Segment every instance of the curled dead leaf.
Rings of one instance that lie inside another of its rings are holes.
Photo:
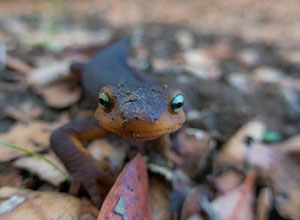
[[[8,132],[0,135],[0,140],[17,146],[22,147],[28,150],[36,152],[46,149],[49,145],[49,141],[50,135],[54,129],[61,125],[61,124],[66,122],[63,119],[61,122],[52,124],[52,123],[39,122],[35,121],[27,124],[18,123],[11,128]],[[6,147],[1,145],[0,148],[0,161],[2,162],[10,160],[25,154],[24,152],[18,151],[14,149]]]
[[[70,61],[57,61],[52,63],[38,67],[32,70],[27,79],[27,83],[35,88],[42,87],[50,84],[60,79],[65,79],[70,77],[70,70],[69,72]]]
[[[184,172],[186,172],[189,176],[194,177],[200,174],[203,169],[207,166],[207,159],[208,153],[214,148],[214,143],[212,137],[203,131],[199,129],[192,128],[188,128],[182,130],[178,135],[175,142],[173,143],[173,147],[177,153],[178,157],[173,159],[175,163],[178,167],[182,168]]]
[[[220,193],[224,193],[233,189],[237,187],[241,184],[243,177],[240,173],[238,173],[233,170],[228,170],[228,171],[221,174],[216,177],[216,179],[212,179],[214,186],[218,191]]]
[[[237,131],[223,147],[214,160],[214,172],[217,172],[229,166],[233,166],[236,168],[243,169],[245,165],[246,158],[247,144],[244,142],[248,139],[253,140],[261,140],[265,129],[265,125],[260,121],[255,120],[249,122]]]
[[[0,187],[6,186],[15,187],[20,187],[22,184],[22,178],[20,174],[20,171],[13,167],[9,165],[10,166],[5,166],[4,164],[3,169],[6,171],[4,172],[0,172]]]
[[[169,202],[170,196],[170,191],[162,181],[160,181],[154,177],[150,179],[150,194],[152,209],[153,210],[152,215],[152,219],[154,220],[171,219],[171,213],[170,200]]]
[[[292,137],[285,141],[281,143],[274,144],[274,148],[278,153],[288,155],[292,154],[296,155],[297,153],[299,156],[300,152],[300,135],[295,135],[297,136]]]
[[[194,75],[197,77],[204,79],[216,79],[220,77],[220,71],[217,65],[216,64],[215,60],[207,51],[199,48],[197,49],[190,50],[184,53],[184,59],[186,63],[185,68],[185,70]]]
[[[110,168],[110,169],[114,171],[114,173],[119,173],[124,163],[125,158],[126,156],[126,152],[128,148],[128,144],[124,141],[119,139],[115,140],[111,143],[106,139],[101,139],[99,140],[95,140],[91,142],[88,146],[88,150],[95,159],[101,162],[107,162],[107,163]]]
[[[34,106],[28,103],[23,103],[19,108],[11,107],[7,107],[5,110],[5,111],[7,115],[15,120],[23,122],[27,122],[27,123],[33,120],[35,120],[41,117],[43,113],[43,109],[42,108],[38,106]]]
[[[218,197],[212,201],[212,206],[213,210],[217,213],[218,219],[223,220],[254,220],[253,210],[254,196],[253,190],[254,184],[256,177],[256,173],[252,169],[248,175],[244,183],[240,186]]]
[[[43,192],[20,189],[9,187],[2,187],[0,190],[0,218],[4,220],[21,219],[39,220],[42,219],[72,219],[76,220],[87,219],[96,219],[98,209],[88,202],[84,200],[80,200],[72,196],[66,194],[53,192]]]
[[[23,61],[15,57],[11,56],[8,55],[6,58],[6,67],[19,73],[26,74],[26,75],[30,73],[32,71],[32,67]]]
[[[58,109],[63,109],[69,107],[74,104],[80,99],[81,95],[81,91],[82,91],[80,86],[74,86],[72,82],[60,82],[53,84],[46,87],[40,90],[39,92],[41,95],[45,100],[46,104],[50,107]]]
[[[187,219],[185,220],[201,220],[205,219],[201,217],[201,216],[197,214],[195,215],[194,215],[190,217]]]
[[[201,186],[196,186],[198,187],[194,187],[188,194],[184,202],[182,209],[181,216],[180,220],[185,220],[191,218],[191,217],[201,213],[202,210],[203,212],[202,205],[206,202],[208,202],[209,198],[209,191],[207,187]]]
[[[269,213],[272,207],[272,194],[270,189],[266,187],[260,191],[260,192],[257,199],[257,208],[256,219],[259,220],[264,220],[268,219]]]
[[[247,156],[247,160],[250,165],[259,168],[263,176],[263,177],[267,178],[269,185],[272,190],[276,208],[280,215],[287,218],[298,220],[300,219],[300,215],[299,211],[300,203],[299,196],[300,198],[300,179],[299,172],[300,168],[299,159],[299,150],[300,142],[298,136],[279,144],[269,146],[258,143],[254,143],[248,152]]]
[[[50,183],[55,186],[59,186],[65,179],[65,177],[50,165],[44,161],[38,158],[34,157],[27,157],[25,158],[21,158],[13,162],[14,166],[24,169],[28,170],[32,173],[37,175],[38,176],[42,179]],[[46,155],[42,155],[45,157],[56,164],[61,169],[66,173],[66,171],[64,167],[61,162],[54,153],[50,153]]]

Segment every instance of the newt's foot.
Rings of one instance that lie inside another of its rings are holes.
[[[76,170],[72,169],[72,171],[70,171],[72,179],[71,180],[70,193],[75,196],[78,192],[81,185],[86,190],[89,195],[91,200],[96,206],[100,207],[103,201],[103,199],[106,195],[113,184],[115,179],[113,173],[109,171],[108,167],[90,158],[90,159],[81,164],[76,167]]]

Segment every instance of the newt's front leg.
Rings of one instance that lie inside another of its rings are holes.
[[[98,206],[100,206],[102,202],[102,198],[114,182],[114,174],[108,169],[106,165],[95,160],[84,147],[81,142],[89,141],[96,138],[107,136],[109,132],[99,125],[95,119],[79,119],[71,122],[55,130],[52,134],[50,140],[50,144],[54,151],[62,161],[71,175],[72,179],[70,190],[71,193],[76,193],[81,185],[86,189],[93,202]]]

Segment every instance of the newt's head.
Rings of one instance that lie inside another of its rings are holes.
[[[101,89],[99,95],[99,105],[95,113],[95,118],[104,128],[113,133],[124,137],[128,139],[137,140],[148,140],[155,139],[163,135],[171,133],[179,129],[185,121],[185,114],[183,110],[184,98],[181,92],[177,90],[169,89],[167,86],[157,87],[150,86],[146,84],[132,85],[127,85],[120,84],[112,86],[106,86]]]

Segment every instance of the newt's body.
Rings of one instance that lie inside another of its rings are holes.
[[[98,189],[98,181],[101,182],[101,187],[110,186],[114,179],[111,172],[93,159],[82,145],[81,142],[87,141],[112,134],[116,134],[125,138],[133,140],[152,140],[171,133],[179,129],[185,121],[185,116],[182,109],[183,103],[183,95],[177,90],[170,89],[166,86],[161,87],[153,80],[143,73],[131,68],[127,65],[126,60],[130,52],[129,39],[124,39],[104,49],[98,54],[88,63],[82,76],[82,83],[86,94],[93,106],[98,106],[95,112],[95,119],[86,119],[76,120],[54,131],[50,140],[52,148],[64,163],[73,178],[71,190],[75,192],[81,184],[86,188],[94,202],[99,205],[101,202],[101,190]]]

